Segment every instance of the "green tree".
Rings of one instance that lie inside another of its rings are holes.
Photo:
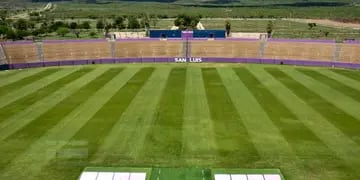
[[[230,35],[231,29],[231,24],[229,20],[228,20],[226,21],[225,22],[225,28],[227,37],[231,36]]]
[[[73,33],[77,36],[75,37],[80,38],[80,35],[81,31],[79,29],[76,29],[76,31],[75,29]]]
[[[273,22],[272,21],[268,21],[268,23],[266,29],[268,35],[268,39],[269,37],[270,39],[273,31]]]
[[[56,32],[57,32],[57,34],[62,36],[63,37],[67,34],[69,33],[69,29],[64,27],[59,27]]]
[[[89,21],[85,21],[80,24],[80,28],[84,29],[88,29],[86,30],[91,29],[91,26]]]
[[[0,10],[0,19],[3,21],[5,21],[7,17],[8,13],[8,11],[6,10]]]
[[[329,33],[328,31],[324,31],[323,34],[324,32],[325,37],[328,37]]]
[[[114,27],[120,29],[124,29],[125,28],[124,21],[125,19],[123,17],[119,16],[115,18],[113,24]]]
[[[135,16],[129,16],[128,19],[128,28],[131,29],[138,29],[140,28],[140,24],[138,20]]]
[[[311,31],[312,28],[317,26],[317,24],[315,23],[308,23],[309,28]]]
[[[24,19],[20,19],[18,20],[13,24],[14,28],[18,29],[19,30],[26,30],[30,27],[30,23],[26,20]]]
[[[97,29],[99,30],[104,29],[105,25],[103,19],[102,21],[101,19],[97,21],[96,25],[96,29]]]
[[[111,27],[112,29],[112,24],[111,23],[107,23],[104,28],[105,30],[105,37],[108,37],[108,35],[110,31]]]
[[[57,31],[57,29],[60,29],[58,28],[63,27],[68,28],[68,24],[64,23],[66,22],[59,21],[55,21],[57,22],[52,22],[49,27],[49,31],[52,32]]]
[[[150,28],[150,17],[146,14],[144,14],[141,19],[140,26],[141,24],[141,27],[146,29],[146,30]]]
[[[6,33],[6,38],[9,39],[13,40],[17,40],[18,38],[16,31],[15,31],[11,29],[9,29]]]
[[[73,30],[78,28],[78,24],[75,22],[71,22],[69,26],[71,30],[72,28]]]
[[[97,33],[93,31],[88,34],[92,37],[96,37],[97,35]]]
[[[174,24],[174,25],[179,27],[179,29],[184,30],[190,29],[188,30],[196,29],[196,26],[199,22],[201,18],[201,16],[190,16],[185,14],[181,14],[175,19]]]
[[[157,16],[152,14],[151,16],[150,14],[150,21],[154,29],[155,27],[156,29],[157,22],[158,24],[159,18]]]
[[[0,25],[0,36],[2,37],[6,35],[9,30],[9,27],[5,25]]]

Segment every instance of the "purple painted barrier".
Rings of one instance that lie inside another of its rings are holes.
[[[12,64],[10,65],[10,69],[23,69],[28,67],[26,63],[22,63],[20,64]]]
[[[80,60],[57,61],[51,62],[42,62],[28,63],[10,64],[9,67],[11,69],[19,69],[39,67],[52,66],[80,65],[93,64],[102,64],[125,63],[170,63],[175,62],[174,60],[175,58],[168,57],[164,58],[154,58],[148,57],[146,58],[131,58],[109,59]],[[268,59],[246,58],[213,58],[207,57],[209,58],[202,58],[202,62],[206,62],[211,63],[215,62],[222,63],[245,63],[268,64],[282,64],[286,65],[309,66],[315,66],[332,67],[347,68],[356,69],[360,69],[360,64],[356,64],[340,62],[317,61],[295,60],[286,60]]]
[[[119,59],[116,59],[116,63],[130,63],[131,59],[132,58],[123,58]],[[141,60],[139,57],[138,61],[141,62]]]
[[[115,60],[113,59],[102,59],[101,62],[101,64],[114,64],[115,62]]]
[[[181,34],[182,38],[183,39],[193,39],[193,31],[182,31],[182,36]]]
[[[233,38],[229,37],[231,38],[226,38],[226,41],[260,41],[260,39],[254,38]]]
[[[51,44],[62,43],[85,43],[100,42],[108,42],[108,40],[104,39],[84,39],[80,40],[45,40],[41,42]]]
[[[138,41],[183,41],[183,39],[181,38],[170,38],[166,39],[156,38],[126,38],[122,39],[117,39],[114,41],[119,42],[124,42],[131,41],[129,42]]]
[[[59,66],[73,65],[74,65],[74,61],[59,61]]]
[[[5,45],[10,45],[25,44],[32,44],[35,42],[33,41],[29,41],[25,40],[27,41],[9,41],[1,42]]]
[[[155,62],[155,59],[153,58],[142,58],[142,62],[144,63],[148,63]]]
[[[84,65],[88,64],[88,60],[75,60],[77,61],[73,61],[73,65]]]
[[[44,66],[59,66],[59,62],[57,61],[53,61],[55,62],[52,61],[50,62],[44,62]]]
[[[251,63],[260,64],[261,63],[261,59],[248,59],[247,58],[246,63]]]
[[[163,63],[166,62],[174,62],[174,58],[155,58],[155,60],[154,58],[155,62]]]
[[[37,62],[33,63],[28,63],[27,66],[29,68],[43,67],[44,65],[44,63],[42,62]]]
[[[346,44],[360,44],[360,40],[348,40],[343,42]]]
[[[280,62],[275,61],[277,60],[271,59],[260,59],[261,62],[259,63],[266,64],[280,64]]]
[[[272,39],[268,39],[267,41],[272,42],[296,42],[294,43],[299,42],[315,43],[334,43],[337,41],[333,40],[322,40],[306,39],[276,39],[270,38]]]

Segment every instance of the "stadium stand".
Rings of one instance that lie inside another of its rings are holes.
[[[267,43],[264,53],[264,58],[271,59],[279,59],[298,60],[302,60],[323,61],[332,61],[334,57],[334,53],[335,43],[328,43],[306,42],[271,42],[271,41]]]
[[[360,44],[350,44],[344,43],[341,47],[340,53],[339,56],[339,60],[342,62],[356,63],[360,63]]]
[[[110,58],[111,58],[111,53],[110,44],[107,42],[75,42],[53,43],[46,43],[46,41],[43,45],[43,49],[44,59],[47,61],[70,60],[75,60],[80,59],[78,60],[87,59]]]
[[[182,58],[182,62],[195,62],[190,59],[195,58],[204,58],[196,62],[235,62],[258,63],[285,64],[317,66],[331,66],[351,68],[360,68],[360,43],[337,43],[333,41],[290,40],[278,40],[238,39],[234,38],[224,39],[156,39],[143,38],[145,39],[125,39],[112,41],[100,40],[82,40],[31,42],[9,42],[3,43],[3,49],[6,56],[6,62],[9,68],[20,68],[63,65],[111,63],[126,62],[177,62],[178,58]],[[8,68],[4,66],[3,69]]]
[[[19,44],[21,43],[10,43],[12,44],[8,44],[4,45],[4,49],[6,52],[7,58],[9,63],[25,63],[36,62],[40,59],[38,59],[37,48],[35,44],[33,43]]]
[[[117,41],[116,44],[116,51],[115,58],[136,57],[181,57],[183,53],[182,52],[182,41],[171,41],[167,40],[169,41],[145,41],[147,42],[141,41]]]
[[[259,58],[259,51],[260,41],[240,41],[218,40],[211,41],[203,40],[194,40],[192,41],[191,42],[191,53],[193,57],[218,57],[231,58],[235,57],[250,58]]]

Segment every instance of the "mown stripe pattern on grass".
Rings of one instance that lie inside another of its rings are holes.
[[[163,158],[180,161],[182,153],[182,129],[183,123],[184,101],[184,95],[186,79],[186,68],[173,68],[170,73],[164,90],[154,116],[151,130],[146,136],[145,143],[143,147],[143,157],[147,157],[151,159],[156,158],[160,159]]]
[[[43,99],[58,89],[75,80],[86,74],[91,69],[80,69],[64,77],[53,82],[47,86],[44,87],[15,101],[1,108],[0,109],[0,122],[3,121],[8,118],[22,110],[30,106],[36,102],[41,100],[42,99]]]
[[[316,80],[321,83],[323,83],[334,89],[335,89],[344,94],[359,102],[360,102],[360,91],[357,90],[338,81],[332,78],[326,76],[316,71],[302,68],[298,68],[297,71],[301,72],[306,75]]]
[[[354,80],[360,81],[360,71],[356,70],[351,70],[335,69],[330,69],[334,72],[342,75],[346,77],[350,78]]]
[[[43,170],[44,172],[50,171],[51,173],[50,179],[61,179],[64,177],[61,176],[63,172],[74,172],[71,174],[79,174],[83,168],[85,168],[88,163],[94,155],[98,148],[113,126],[117,121],[150,76],[154,70],[154,68],[143,68],[134,75],[123,87],[119,89],[113,97],[83,126],[59,152],[60,155],[46,166]],[[72,179],[77,177],[65,177]]]
[[[353,174],[353,170],[347,170],[347,168],[344,164],[319,138],[308,128],[280,101],[267,89],[262,84],[250,71],[245,68],[236,68],[235,71],[239,77],[247,87],[257,100],[272,121],[279,129],[284,137],[288,142],[300,160],[306,159],[306,162],[301,162],[305,167],[305,172],[307,172],[307,176],[309,179],[312,175],[316,177],[318,170],[314,172],[314,167],[323,166],[323,178],[336,178],[336,171],[341,168],[349,174]],[[308,157],[315,154],[321,154],[323,158],[321,159],[308,159]]]
[[[208,100],[208,104],[211,116],[213,123],[215,138],[217,147],[216,150],[219,158],[229,159],[233,159],[233,162],[223,162],[222,165],[225,166],[232,166],[240,163],[244,165],[254,163],[259,157],[258,153],[248,134],[247,130],[242,121],[241,118],[236,110],[232,101],[226,90],[218,73],[215,68],[203,68],[202,72],[206,94]]]
[[[275,78],[282,83],[287,87],[295,94],[305,102],[309,106],[315,109],[319,113],[341,130],[341,131],[352,139],[360,145],[360,121],[337,107],[326,100],[303,85],[288,75],[277,68],[266,68],[265,70],[269,73]]]
[[[53,68],[51,69],[47,69],[39,72],[33,75],[29,76],[26,77],[22,79],[6,85],[2,87],[0,87],[0,97],[1,97],[7,94],[24,86],[28,84],[30,84],[37,80],[38,80],[47,76],[60,70],[59,68]]]
[[[121,68],[113,68],[115,69],[110,69],[88,84],[83,87],[78,91],[74,93],[60,102],[53,108],[49,110],[34,120],[24,127],[5,139],[4,143],[1,143],[0,152],[6,154],[6,158],[0,159],[0,169],[4,168],[11,160],[24,151],[25,151],[28,146],[35,141],[44,134],[47,130],[55,125],[65,116],[71,112],[74,108],[78,106],[85,101],[90,96],[94,93],[117,74],[124,70]],[[9,152],[7,152],[8,147],[16,147],[16,150]],[[87,69],[84,71],[91,71],[91,69]]]
[[[99,65],[76,69],[66,69],[71,67],[42,69],[31,69],[17,72],[2,81],[0,88],[4,95],[0,98],[3,102],[0,111],[0,178],[5,179],[76,179],[85,166],[136,166],[207,167],[274,168],[281,166],[282,171],[292,179],[359,179],[360,159],[354,156],[360,153],[360,122],[356,108],[346,108],[352,104],[357,104],[359,85],[349,83],[358,81],[358,71],[305,68],[282,66],[281,70],[272,66],[254,65],[214,64],[160,64],[154,65],[148,64]],[[192,178],[191,168],[187,174],[166,173],[160,178]],[[340,102],[328,98],[335,92]],[[18,92],[25,92],[16,99],[10,99]],[[141,106],[141,111],[136,111],[136,106]],[[52,145],[45,145],[41,143],[57,143]],[[258,134],[259,128],[266,131]],[[328,93],[320,95],[322,89]],[[6,91],[16,88],[10,94]],[[279,147],[265,147],[278,144]],[[196,177],[203,176],[199,172]],[[29,167],[21,173],[24,167]],[[35,86],[36,90],[30,91]]]

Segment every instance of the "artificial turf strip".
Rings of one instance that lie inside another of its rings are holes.
[[[114,68],[108,70],[88,84],[84,86],[79,90],[68,97],[64,99],[60,102],[54,107],[43,114],[4,140],[0,147],[0,152],[7,153],[7,157],[0,160],[0,169],[2,169],[14,158],[18,155],[26,150],[26,148],[40,137],[49,129],[58,123],[62,118],[68,114],[75,108],[85,101],[94,93],[115,76],[123,70],[122,68]],[[17,150],[16,151],[6,152],[6,148],[13,147]]]
[[[153,119],[152,127],[148,133],[145,138],[145,143],[143,147],[143,156],[151,159],[154,158],[162,159],[163,158],[170,160],[175,160],[180,161],[182,153],[182,141],[184,102],[184,96],[186,80],[186,68],[175,68],[171,70],[168,78],[167,83],[160,100],[155,113]]]
[[[335,178],[337,169],[341,169],[348,174],[353,174],[354,172],[344,165],[344,164],[341,160],[337,158],[335,154],[309,129],[280,101],[248,70],[245,68],[238,68],[234,69],[238,76],[257,100],[272,121],[277,126],[296,154],[298,158],[307,160],[304,164],[306,168],[304,172],[316,174],[320,172],[318,168],[320,165],[324,169],[323,174],[327,173],[329,178],[330,176]],[[327,158],[319,159],[307,159],[309,155],[320,154]],[[335,167],[332,165],[336,164]],[[271,104],[267,102],[272,102]]]
[[[360,81],[360,71],[356,70],[351,70],[335,69],[331,69],[331,71],[336,72],[334,73],[340,74],[346,77],[350,78],[354,80]]]
[[[335,89],[344,94],[359,102],[360,102],[360,91],[342,83],[332,78],[326,76],[316,71],[308,69],[298,68],[296,70],[320,82],[321,83],[323,83],[334,89]]]
[[[47,69],[39,72],[30,76],[25,77],[22,79],[6,85],[1,87],[0,88],[0,97],[1,97],[9,93],[26,85],[34,82],[35,81],[45,77],[56,72],[60,70],[60,68],[50,68],[52,69]]]
[[[101,109],[97,111],[95,115],[83,126],[78,131],[71,139],[68,144],[63,147],[59,152],[60,156],[52,160],[48,165],[44,167],[43,171],[51,171],[54,179],[61,179],[61,175],[65,172],[69,175],[65,178],[76,178],[78,175],[91,159],[114,125],[119,119],[128,106],[154,71],[154,68],[144,68],[139,71],[121,88],[111,98]],[[70,153],[73,151],[80,150],[82,154]],[[82,148],[85,151],[81,151]]]
[[[212,180],[211,174],[211,170],[209,169],[195,168],[153,168],[153,169],[150,180],[156,180],[158,179],[161,180]]]
[[[203,80],[207,98],[212,121],[214,129],[212,130],[214,131],[217,148],[216,150],[219,158],[232,159],[232,161],[224,161],[221,166],[232,166],[240,164],[249,165],[256,162],[260,158],[258,153],[254,146],[244,125],[233,103],[226,90],[216,69],[214,68],[203,68],[202,70]]]
[[[5,120],[15,114],[33,104],[38,101],[39,101],[54,92],[61,87],[81,77],[92,70],[94,69],[87,68],[83,68],[85,69],[80,69],[65,76],[40,89],[17,100],[1,108],[0,109],[0,122],[4,121]]]
[[[360,121],[327,101],[327,100],[323,98],[306,87],[285,73],[281,71],[277,68],[265,68],[266,71],[292,91],[295,94],[304,101],[307,105],[311,107],[323,116],[330,122],[340,129],[341,131],[358,144],[360,144],[359,132],[360,126]]]

